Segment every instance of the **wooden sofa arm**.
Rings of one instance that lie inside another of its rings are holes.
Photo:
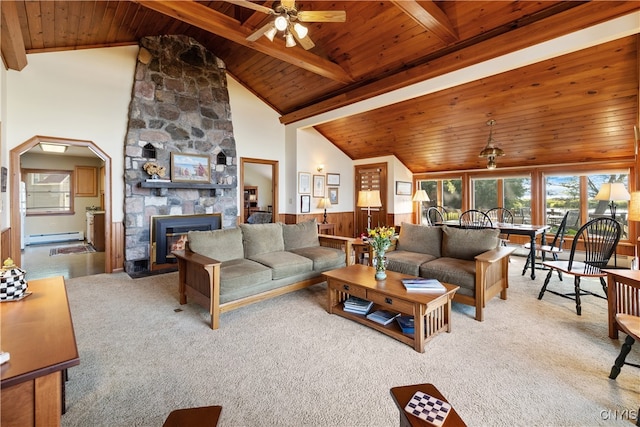
[[[356,239],[346,237],[329,235],[319,234],[318,237],[320,245],[321,246],[344,250],[345,254],[345,262],[347,266],[351,265],[352,242]]]
[[[191,251],[187,249],[171,252],[178,259],[179,279],[179,292],[180,304],[187,304],[187,284],[196,289],[203,290],[208,289],[209,295],[208,302],[205,298],[198,301],[202,305],[209,305],[209,310],[211,317],[210,325],[212,329],[218,329],[219,325],[220,305],[220,270],[221,262],[197,253]],[[195,298],[203,298],[195,293],[191,295]]]
[[[507,298],[509,257],[517,248],[513,248],[500,246],[499,248],[485,252],[475,257],[476,263],[475,292],[475,296],[476,320],[483,321],[483,309],[489,300],[499,293],[501,299],[506,300]]]

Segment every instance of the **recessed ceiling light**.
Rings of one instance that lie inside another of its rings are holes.
[[[38,145],[40,145],[41,150],[45,152],[62,153],[66,152],[68,145],[62,144],[50,143],[46,143],[42,142]]]

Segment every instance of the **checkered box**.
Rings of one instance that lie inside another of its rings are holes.
[[[0,300],[13,300],[21,298],[26,291],[28,286],[25,277],[25,271],[16,266],[10,259],[5,262],[3,267],[0,271]]]

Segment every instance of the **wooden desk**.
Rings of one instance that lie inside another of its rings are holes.
[[[79,358],[71,316],[63,276],[58,277],[28,281],[28,291],[31,295],[20,301],[4,302],[0,303],[0,330],[2,351],[10,352],[10,360],[1,366],[1,386],[0,423],[3,427],[10,426],[61,426],[61,414],[64,406],[63,385],[63,370],[79,364]]]
[[[335,224],[331,223],[319,223],[317,224],[318,228],[318,233],[320,234],[335,235]]]
[[[616,313],[622,313],[636,316],[640,316],[640,270],[614,269],[603,269],[602,271],[607,273],[608,286],[607,288],[609,337],[613,339],[618,339],[618,333],[620,329],[615,320]]]
[[[400,421],[399,425],[402,427],[423,427],[431,426],[433,425],[411,414],[408,414],[404,409],[416,392],[420,391],[442,400],[443,401],[449,403],[447,400],[433,384],[416,384],[397,387],[393,387],[390,391],[394,401],[398,407],[400,414]],[[451,411],[443,423],[443,427],[460,427],[467,426],[452,406]]]

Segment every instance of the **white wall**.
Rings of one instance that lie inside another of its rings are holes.
[[[7,126],[6,111],[7,76],[7,72],[4,66],[0,64],[0,147],[0,166],[6,167],[8,168],[9,159],[7,147],[6,130]],[[8,181],[9,177],[7,174],[7,192],[3,193],[0,193],[0,231],[10,226],[9,200]]]
[[[34,54],[27,55],[28,65],[21,71],[7,71],[7,84],[6,144],[2,148],[2,157],[7,156],[9,150],[21,144],[35,135],[39,135],[92,141],[112,158],[112,221],[123,222],[124,185],[123,174],[123,151],[128,119],[128,113],[138,46],[120,47]]]
[[[279,116],[276,112],[241,85],[231,76],[227,75],[227,84],[232,114],[233,130],[238,158],[244,157],[279,161],[279,192],[278,196],[280,212],[284,211],[284,202],[286,197],[285,172],[285,159],[284,126],[279,121]],[[240,205],[242,195],[238,194]]]
[[[120,47],[34,54],[28,54],[28,65],[21,71],[3,71],[0,75],[0,100],[2,124],[2,146],[0,150],[0,163],[6,164],[10,150],[36,135],[51,136],[92,141],[112,158],[112,220],[117,223],[124,220],[124,142],[128,120],[128,112],[138,50],[137,46]],[[290,152],[285,151],[285,126],[280,123],[278,114],[229,76],[227,80],[238,158],[247,157],[279,161],[279,196],[280,213],[299,213],[299,198],[297,194],[297,171],[315,172],[315,164],[325,163],[325,172],[340,173],[339,202],[333,212],[353,210],[353,162],[313,129],[297,131],[292,126],[290,134],[301,140],[293,143],[304,148]],[[3,225],[9,226],[8,207],[2,213]],[[312,205],[312,212],[319,212],[316,201]],[[299,151],[302,157],[295,157]]]
[[[325,175],[330,172],[340,174],[340,186],[332,186],[338,189],[338,204],[331,207],[329,213],[353,211],[355,203],[354,196],[354,172],[353,161],[314,129],[310,128],[297,130],[297,172],[305,172],[315,175]],[[320,213],[324,210],[317,208],[319,198],[311,198],[311,213]],[[297,181],[294,189],[296,195],[295,212],[300,213],[300,195],[297,191]],[[325,166],[323,172],[318,172],[317,167],[321,164]],[[325,185],[325,197],[327,194]]]

